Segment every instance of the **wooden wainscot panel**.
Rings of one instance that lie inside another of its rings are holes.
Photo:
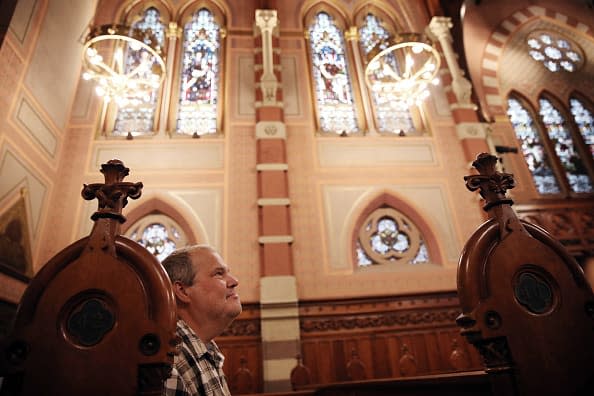
[[[456,293],[437,293],[424,295],[326,301],[309,301],[300,303],[300,316],[302,363],[311,371],[311,384],[325,384],[347,381],[405,377],[482,369],[480,358],[476,352],[459,333],[455,320],[460,313]]]

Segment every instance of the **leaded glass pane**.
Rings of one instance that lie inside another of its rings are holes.
[[[161,261],[175,250],[176,244],[170,237],[169,233],[165,225],[158,223],[153,223],[144,228],[141,238],[137,242],[146,248],[149,252],[155,256]]]
[[[340,133],[351,133],[359,131],[356,115],[348,64],[346,56],[343,34],[334,22],[331,16],[323,11],[316,15],[314,22],[309,28],[310,46],[313,70],[312,70],[315,88],[320,127],[322,132]]]
[[[119,103],[114,128],[113,135],[120,136],[125,136],[129,133],[134,136],[145,135],[151,134],[154,129],[154,119],[158,101],[159,85],[157,84],[151,93],[141,98],[128,98],[125,102]],[[156,39],[159,47],[163,48],[165,40],[165,25],[161,22],[159,11],[153,7],[149,7],[145,12],[142,18],[131,25],[131,31],[139,30],[145,32],[151,32],[153,37]],[[128,45],[125,54],[125,74],[133,73],[144,74],[150,79],[151,71],[149,68],[142,69],[138,66],[144,64],[140,58],[147,53]],[[142,35],[134,34],[135,37],[141,36],[145,39],[145,43],[151,45],[155,43],[146,42],[151,35],[149,34]]]
[[[416,264],[429,262],[428,251],[422,236],[416,226],[401,213],[392,208],[384,207],[376,210],[369,215],[359,231],[359,236],[355,248],[355,252],[357,259],[357,265],[362,267],[379,264],[396,263]]]
[[[528,47],[528,53],[533,59],[542,63],[550,72],[556,72],[563,70],[569,72],[573,72],[581,66],[582,62],[582,57],[579,53],[581,50],[577,44],[568,39],[562,38],[556,33],[549,32],[545,33],[536,31],[529,34],[526,42]]]
[[[220,71],[220,48],[221,42],[220,27],[214,19],[214,15],[208,9],[200,9],[193,15],[191,20],[184,27],[183,53],[181,63],[181,74],[179,98],[179,107],[177,117],[176,132],[180,134],[195,135],[217,134],[218,83]]]
[[[550,140],[553,142],[556,153],[565,171],[571,190],[579,193],[592,192],[592,185],[583,162],[575,148],[574,142],[565,120],[562,115],[553,105],[549,100],[542,98],[539,100],[540,108],[540,115],[544,124],[547,129]]]
[[[507,113],[513,126],[516,135],[521,144],[522,152],[525,160],[530,171],[537,190],[540,194],[555,194],[560,193],[559,184],[552,170],[550,160],[542,143],[541,138],[530,114],[522,105],[519,101],[513,98],[509,98]]]
[[[583,138],[586,144],[588,145],[593,158],[594,158],[594,117],[592,113],[577,99],[571,97],[570,102],[571,112]]]
[[[405,101],[391,97],[386,93],[372,91],[372,100],[375,112],[375,120],[378,131],[398,134],[414,132],[414,126],[408,105]],[[382,50],[386,48],[390,34],[381,24],[378,18],[371,14],[367,14],[364,23],[360,29],[360,45],[362,53],[365,58],[375,48]],[[386,59],[394,71],[399,69],[398,63],[392,54],[387,54]]]

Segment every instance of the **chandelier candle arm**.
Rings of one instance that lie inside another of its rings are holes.
[[[96,93],[107,102],[113,101],[121,107],[128,106],[136,106],[149,101],[154,93],[161,86],[166,74],[166,67],[161,52],[158,40],[150,29],[144,31],[119,24],[110,24],[93,27],[88,35],[83,48],[83,79],[96,82]]]

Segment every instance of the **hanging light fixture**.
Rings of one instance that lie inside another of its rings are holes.
[[[429,84],[439,84],[439,79],[436,77],[440,66],[440,55],[434,47],[430,39],[423,34],[415,33],[400,33],[387,40],[379,42],[367,55],[367,65],[365,71],[365,78],[367,86],[374,92],[389,100],[396,102],[404,102],[408,104],[419,103],[429,96]]]
[[[157,39],[151,30],[132,29],[124,25],[111,24],[99,26],[92,28],[84,44],[83,55],[83,79],[96,82],[95,92],[107,102],[114,101],[119,107],[134,106],[150,102],[152,95],[165,78],[166,70],[160,46]]]

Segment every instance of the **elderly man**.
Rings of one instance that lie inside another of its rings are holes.
[[[222,369],[224,358],[213,339],[222,333],[241,312],[242,308],[239,296],[236,291],[238,280],[230,274],[229,268],[219,254],[209,246],[197,245],[175,251],[169,256],[162,263],[170,278],[176,299],[178,319],[176,333],[181,339],[181,350],[175,357],[171,376],[165,383],[164,396],[185,396],[206,395],[210,396],[231,395]]]

